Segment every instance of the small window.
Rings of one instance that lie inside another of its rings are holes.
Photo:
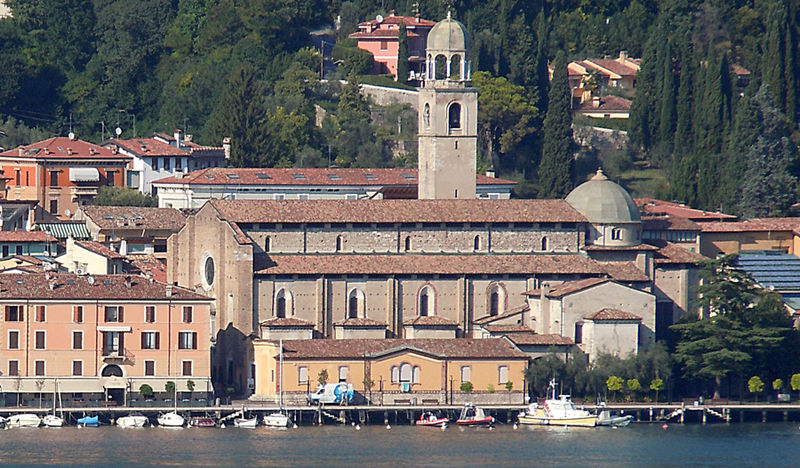
[[[35,349],[39,350],[43,350],[46,349],[46,336],[45,331],[35,331]]]
[[[340,252],[342,249],[342,236],[340,235],[341,236],[337,236],[336,241],[335,250],[336,252]]]
[[[22,255],[24,254],[22,245],[16,245],[15,247],[15,251],[16,255]]]
[[[308,367],[306,366],[299,366],[298,369],[298,384],[307,384],[308,382]]]
[[[473,250],[475,251],[479,251],[481,247],[481,241],[480,236],[475,236],[473,242]]]
[[[303,174],[297,173],[292,174],[292,175],[295,180],[305,180],[306,178],[307,177]]]
[[[392,366],[391,369],[391,383],[398,383],[399,381],[399,377],[400,373],[399,368],[398,366]]]
[[[5,321],[10,322],[19,322],[23,320],[23,310],[22,306],[6,306],[5,311]]]
[[[426,290],[421,291],[419,301],[420,299],[419,316],[429,316],[429,298],[428,293],[426,288]]]
[[[59,186],[58,179],[58,171],[50,171],[49,175],[50,177],[50,187],[57,187]]]
[[[155,323],[156,319],[156,307],[154,306],[146,306],[145,309],[145,322],[148,323]]]
[[[576,344],[581,344],[582,342],[582,335],[583,323],[577,322],[579,323],[575,323],[574,330],[574,340]]]
[[[20,332],[16,330],[13,330],[8,332],[8,350],[15,350],[19,349],[20,343]]]
[[[339,366],[339,382],[346,382],[348,377],[348,366]]]
[[[329,179],[332,180],[339,180],[341,179],[340,175],[336,174],[328,174]]]
[[[73,322],[76,323],[83,323],[83,306],[73,306]]]
[[[192,361],[182,361],[182,376],[192,376]]]
[[[382,40],[384,41],[380,41],[380,50],[388,50],[388,41]]]
[[[17,360],[10,360],[8,363],[8,375],[11,376],[19,376],[19,361]]]
[[[58,213],[58,201],[59,200],[55,199],[54,200],[50,200],[49,205],[49,210],[51,214],[57,215]]]
[[[193,321],[193,307],[191,306],[184,306],[182,310],[183,311],[182,315],[182,319],[183,323],[192,323]]]
[[[543,251],[547,251],[548,249],[548,238],[545,236],[544,236],[541,241],[541,250]]]
[[[123,321],[123,306],[105,306],[105,322],[110,323],[118,323]]]
[[[239,179],[239,175],[234,173],[230,173],[226,176],[230,179]]]
[[[75,376],[82,376],[83,374],[83,362],[79,360],[75,360],[77,361],[72,361],[72,375]]]
[[[412,382],[413,377],[412,366],[407,363],[403,363],[400,367],[400,382],[403,383],[408,382],[408,383]]]
[[[73,331],[72,348],[74,350],[82,350],[83,348],[83,332],[81,331]]]
[[[44,376],[45,374],[45,361],[43,360],[36,360],[34,363],[34,372],[35,376]]]
[[[498,384],[506,384],[508,381],[508,366],[502,365],[498,367]]]
[[[498,315],[499,311],[499,293],[495,288],[490,294],[490,306],[489,315],[494,316]]]
[[[155,361],[151,360],[147,360],[144,362],[145,366],[145,376],[154,376],[155,374]]]
[[[264,244],[264,252],[268,252],[267,253],[271,251],[271,239],[268,235],[265,239]]]
[[[179,344],[178,349],[184,350],[197,349],[197,332],[179,332]]]
[[[620,228],[613,228],[611,234],[611,239],[614,240],[621,240],[622,236],[622,232]]]
[[[368,173],[363,176],[368,180],[377,180],[377,176],[373,174]]]
[[[469,366],[462,366],[461,369],[461,383],[468,382],[470,382],[471,376],[471,367]]]
[[[39,305],[35,306],[35,321],[38,322],[42,323],[46,321],[46,307],[43,305]]]
[[[461,105],[458,103],[454,103],[449,106],[448,112],[448,130],[457,130],[461,129]]]
[[[141,350],[155,350],[160,349],[160,333],[153,331],[141,332]]]
[[[256,175],[258,179],[264,180],[268,180],[272,178],[267,174],[265,173],[257,173]]]
[[[404,241],[404,250],[406,251],[410,251],[411,249],[411,237],[407,235]]]
[[[414,366],[412,370],[412,383],[419,384],[420,382],[420,367],[418,366]]]

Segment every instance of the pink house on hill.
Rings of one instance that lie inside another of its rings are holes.
[[[425,52],[428,32],[437,23],[415,16],[396,16],[392,10],[388,17],[378,16],[373,20],[359,24],[359,31],[348,36],[357,40],[359,48],[368,51],[373,54],[374,62],[373,74],[390,74],[397,80],[397,69],[399,42],[398,38],[401,24],[405,24],[407,33],[407,47],[409,63],[409,70],[415,74],[423,74]],[[401,77],[400,81],[406,81],[409,77]]]

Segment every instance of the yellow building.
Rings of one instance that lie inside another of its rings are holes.
[[[255,386],[255,399],[276,400],[281,386],[286,403],[305,403],[306,395],[316,389],[321,372],[327,372],[327,383],[343,382],[352,384],[357,394],[354,403],[390,404],[458,404],[468,401],[483,403],[519,403],[523,402],[524,374],[529,357],[505,338],[472,339],[461,338],[457,339],[356,339],[343,340],[317,339],[283,341],[283,373],[279,364],[279,342],[267,340],[254,340]],[[468,381],[473,389],[468,392],[462,391],[462,385]]]

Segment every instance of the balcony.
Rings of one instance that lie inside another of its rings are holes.
[[[129,350],[124,348],[120,349],[109,349],[102,349],[102,358],[104,363],[111,364],[118,364],[131,365],[135,364],[135,355]]]

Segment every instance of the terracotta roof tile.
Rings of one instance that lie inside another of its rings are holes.
[[[755,218],[747,219],[737,222],[716,222],[702,223],[702,233],[719,232],[759,232],[782,231],[793,231],[800,228],[800,217],[785,217],[783,218]]]
[[[552,346],[567,346],[574,345],[574,340],[555,334],[540,334],[530,333],[528,334],[520,333],[516,334],[507,335],[506,338],[519,346],[527,345]]]
[[[641,321],[643,318],[634,314],[617,309],[605,308],[590,315],[585,316],[584,318],[589,320],[598,321]]]
[[[529,327],[520,325],[487,325],[482,327],[491,333],[503,333],[507,334],[526,333],[535,333],[534,330]]]
[[[448,222],[501,223],[538,223],[545,222],[580,223],[587,219],[563,200],[529,200],[517,199],[495,200],[485,199],[463,200],[225,200],[213,199],[208,202],[218,210],[221,218],[230,221],[244,223],[402,223],[444,223]]]
[[[0,242],[57,242],[57,239],[45,231],[0,231]]]
[[[143,300],[147,299],[164,300],[168,298],[172,300],[210,300],[210,298],[193,292],[185,288],[152,281],[139,277],[127,275],[92,275],[82,276],[66,273],[48,273],[41,274],[14,274],[0,275],[0,298],[7,299],[90,299],[108,300],[112,299],[127,300]],[[126,278],[130,278],[131,288],[125,287]],[[48,278],[52,279],[55,286],[52,290]],[[167,296],[167,287],[172,290],[171,296]]]
[[[74,140],[64,137],[56,137],[52,138],[16,148],[0,153],[1,157],[28,158],[40,160],[45,159],[67,159],[118,160],[121,164],[132,159],[130,157],[122,154],[116,153],[104,147],[81,140]]]
[[[131,267],[131,273],[136,273],[145,276],[152,277],[154,281],[161,282],[167,282],[167,272],[166,265],[156,257],[151,255],[138,255],[130,255],[126,257]]]
[[[337,274],[477,274],[513,274],[522,275],[545,274],[572,274],[593,275],[604,274],[605,270],[593,260],[577,255],[405,255],[359,255],[274,255],[270,257],[272,264],[256,272],[256,274],[296,274],[300,275]]]
[[[627,76],[637,76],[638,70],[636,67],[617,61],[617,59],[588,59],[582,62],[582,64],[592,65],[596,65],[594,68],[600,67],[620,76],[624,77]]]
[[[207,168],[187,173],[181,177],[173,176],[157,180],[153,183],[162,184],[193,185],[223,185],[262,186],[371,186],[377,187],[392,186],[402,187],[417,185],[418,170],[414,168],[371,168],[367,169],[357,168]],[[481,174],[476,174],[477,185],[517,185],[514,181],[491,177]]]
[[[474,320],[473,319],[473,323],[477,325],[484,325],[500,320],[507,319],[510,317],[518,314],[529,309],[528,305],[524,303],[524,305],[511,309],[505,311],[499,314],[495,315],[487,315]]]
[[[695,231],[699,232],[701,229],[700,225],[687,218],[683,218],[670,215],[657,215],[655,216],[642,216],[642,230],[647,231]]]
[[[695,264],[700,261],[707,260],[705,256],[669,242],[661,240],[651,239],[646,242],[659,248],[655,256],[654,260],[656,264]]]
[[[6,258],[10,259],[14,259],[19,262],[27,263],[39,266],[44,265],[44,262],[40,259],[36,257],[32,256],[24,255],[12,255]]]
[[[121,259],[126,257],[114,251],[102,244],[98,242],[92,241],[76,241],[75,244],[87,250],[102,256],[109,259]]]
[[[575,292],[581,291],[606,282],[611,280],[607,278],[587,278],[585,279],[565,282],[551,287],[546,297],[556,298],[571,294]],[[541,293],[541,289],[536,289],[524,293],[529,296],[539,296]]]
[[[90,219],[102,229],[118,229],[122,228],[143,229],[162,229],[176,231],[183,227],[186,217],[180,210],[169,208],[112,206],[84,206],[80,208],[84,213],[86,217]],[[117,223],[124,223],[123,227]]]
[[[379,22],[375,19],[360,23],[359,26],[368,26],[366,25],[376,26],[380,24],[399,24],[404,23],[408,26],[423,26],[430,27],[434,26],[437,22],[416,17],[417,16],[406,16],[391,15],[383,17],[383,21]]]
[[[367,318],[349,318],[342,321],[336,322],[333,324],[337,326],[356,328],[384,328],[388,325],[384,322],[381,322]]]
[[[197,150],[205,151],[213,150],[219,152],[222,157],[224,150],[222,147],[206,147],[194,144],[190,142],[181,142],[181,149],[172,144],[153,138],[118,139],[114,138],[104,143],[103,146],[116,145],[130,153],[140,156],[153,157],[188,156],[192,156]],[[174,142],[174,137],[169,140]]]
[[[407,320],[402,323],[405,325],[422,326],[445,327],[457,327],[457,323],[453,321],[440,316],[417,316],[417,317]]]
[[[587,100],[576,107],[575,108],[576,110],[589,112],[593,111],[618,112],[628,112],[630,109],[632,101],[616,96],[610,95],[599,98],[599,105],[595,106],[594,100]]]
[[[713,221],[734,220],[738,217],[720,212],[709,212],[692,208],[684,204],[680,203],[665,201],[652,198],[635,198],[635,202],[643,215],[669,215],[675,218],[684,218],[696,221]]]
[[[261,326],[271,327],[276,328],[313,328],[314,324],[308,321],[300,319],[289,317],[284,318],[274,317],[261,322]]]
[[[647,244],[640,244],[635,246],[612,246],[590,245],[585,246],[583,250],[590,251],[653,251],[657,249]]]
[[[651,280],[640,268],[636,266],[635,262],[609,262],[600,264],[602,266],[613,280],[621,282],[647,282]]]
[[[379,353],[384,353],[392,350],[415,349],[428,353],[449,358],[490,358],[527,359],[527,355],[523,353],[503,338],[472,339],[464,338],[455,338],[451,339],[344,339],[340,340],[328,339],[289,340],[283,341],[284,352],[284,360],[316,359],[332,359],[352,358],[361,359]]]

